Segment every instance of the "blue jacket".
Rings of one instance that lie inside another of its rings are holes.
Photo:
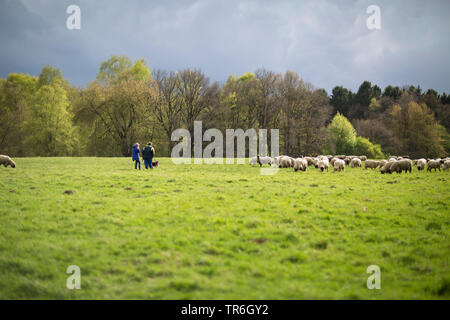
[[[136,146],[138,145],[133,145],[132,150],[132,160],[140,160],[140,158],[139,153],[140,155],[140,149]]]

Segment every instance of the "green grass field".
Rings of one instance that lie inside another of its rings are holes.
[[[274,299],[450,299],[450,193],[448,172],[419,172],[415,169],[412,174],[381,175],[377,170],[347,169],[342,173],[322,172],[310,167],[306,173],[285,169],[272,176],[260,175],[259,167],[244,165],[175,165],[168,159],[160,159],[160,167],[152,171],[135,171],[129,158],[17,158],[17,169],[0,167],[0,299],[13,299]],[[81,269],[81,290],[68,290],[66,286],[68,265],[78,265]],[[366,286],[368,265],[381,267],[381,290],[369,290]],[[73,190],[73,194],[63,194],[67,190]]]

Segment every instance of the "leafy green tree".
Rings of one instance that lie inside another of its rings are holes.
[[[379,101],[378,101],[374,96],[371,100],[369,107],[369,110],[372,111],[376,111],[380,109],[381,105]]]
[[[130,80],[143,81],[151,79],[151,72],[146,63],[144,59],[138,60],[133,64],[129,58],[125,56],[117,56],[113,55],[106,61],[102,62],[96,79],[103,83],[108,83],[120,81]]]
[[[445,151],[445,155],[447,156],[450,155],[450,133],[448,132],[444,126],[440,125],[439,128],[441,134],[441,138],[443,142],[443,147]]]
[[[52,82],[51,85],[42,85],[33,97],[30,112],[30,117],[25,123],[24,129],[27,134],[24,143],[28,155],[53,156],[71,156],[77,141],[72,123],[72,117],[69,111],[69,102],[65,91],[60,82]]]
[[[379,144],[375,144],[371,143],[369,139],[361,137],[357,137],[356,142],[355,149],[354,153],[358,155],[365,155],[370,158],[377,159],[385,158],[384,157],[384,155]]]
[[[33,77],[29,75],[12,73],[8,75],[7,79],[3,79],[0,83],[0,148],[1,152],[13,156],[25,156],[26,152],[23,147],[23,142],[24,138],[27,134],[23,129],[24,123],[29,116],[29,107],[33,96],[36,90],[37,78]]]
[[[334,117],[332,121],[327,128],[328,134],[328,147],[327,151],[334,154],[352,154],[354,150],[356,143],[356,132],[354,128],[347,118],[338,112]]]
[[[39,89],[41,87],[45,85],[50,85],[54,82],[57,81],[62,83],[66,85],[68,85],[68,81],[64,79],[62,73],[59,68],[55,68],[51,66],[44,66],[42,69],[40,74],[38,78],[37,88]]]
[[[442,143],[439,125],[432,113],[425,103],[420,104],[414,101],[410,101],[407,105],[394,105],[391,115],[392,115],[392,128],[397,137],[402,141],[405,149],[411,157],[434,157],[443,156],[445,153]]]

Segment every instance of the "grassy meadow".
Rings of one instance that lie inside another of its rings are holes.
[[[346,168],[342,173],[325,172],[309,167],[308,172],[295,172],[291,169],[282,169],[273,176],[261,175],[259,168],[246,165],[176,165],[168,158],[160,159],[160,167],[152,171],[135,171],[131,158],[16,158],[16,169],[0,167],[0,299],[321,299],[450,299],[450,172],[418,172],[415,167],[412,174],[381,175],[378,171]],[[66,289],[66,270],[69,265],[78,265],[81,269],[81,290]],[[366,285],[368,265],[378,265],[381,270],[381,290],[369,290]]]

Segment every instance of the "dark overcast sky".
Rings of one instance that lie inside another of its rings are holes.
[[[278,72],[289,70],[297,71],[302,78],[329,92],[338,84],[356,90],[364,79],[384,87],[389,84],[398,85],[419,85],[424,89],[433,88],[440,92],[450,92],[450,1],[378,0],[363,1],[337,0],[286,1],[194,0],[190,1],[110,0],[0,0],[0,76],[5,77],[12,72],[38,74],[43,65],[49,64],[60,68],[65,76],[74,84],[84,86],[96,76],[101,61],[108,59],[111,54],[126,55],[133,59],[145,58],[151,69],[166,69],[199,68],[214,81],[224,82],[230,73],[238,75],[263,67]],[[66,9],[71,3],[81,7],[81,30],[67,30],[66,25]],[[373,3],[381,8],[381,30],[368,30],[366,26],[366,8]]]

